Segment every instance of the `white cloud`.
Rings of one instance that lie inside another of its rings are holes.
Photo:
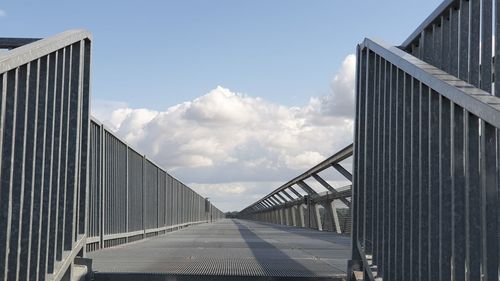
[[[7,12],[5,10],[1,9],[0,10],[0,19],[2,17],[6,17],[7,16]]]
[[[289,107],[269,102],[264,99],[235,92],[220,86],[200,97],[168,108],[164,111],[130,108],[126,104],[96,101],[93,108],[93,114],[130,143],[164,167],[178,178],[188,183],[217,202],[232,210],[246,206],[248,199],[253,202],[260,196],[278,187],[261,183],[281,183],[286,181],[331,155],[351,142],[353,134],[354,82],[355,56],[350,54],[344,61],[341,68],[331,82],[331,94],[324,97],[312,98],[307,105],[300,107]],[[225,205],[223,198],[229,200]]]

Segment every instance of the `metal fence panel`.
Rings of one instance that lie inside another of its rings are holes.
[[[69,31],[46,39],[27,41],[25,46],[16,46],[0,58],[0,181],[0,280],[22,280],[39,278],[43,280],[48,273],[58,280],[71,268],[71,259],[82,249],[81,236],[84,232],[85,212],[79,212],[79,207],[86,204],[86,198],[79,196],[86,193],[86,169],[81,165],[86,165],[87,141],[89,114],[89,88],[83,85],[89,81],[87,76],[90,59],[90,34],[84,31]]]

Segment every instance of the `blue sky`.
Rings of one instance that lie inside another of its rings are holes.
[[[85,28],[94,34],[92,79],[93,113],[119,136],[201,194],[210,197],[213,203],[224,211],[241,209],[351,143],[353,138],[355,60],[355,46],[366,37],[377,37],[398,45],[439,5],[440,0],[410,1],[397,0],[385,1],[318,1],[272,0],[238,1],[232,0],[210,1],[106,1],[50,1],[28,3],[24,1],[0,1],[0,35],[7,37],[46,37],[69,29]],[[333,187],[341,187],[347,183],[329,170],[323,176]],[[319,188],[317,182],[307,182],[314,188]],[[344,167],[351,169],[348,161]]]
[[[223,0],[215,1],[101,1],[87,0],[83,2],[65,1],[1,1],[0,8],[6,15],[0,18],[0,32],[1,36],[28,37],[45,37],[68,29],[83,28],[90,30],[94,34],[93,81],[93,99],[121,101],[133,107],[144,107],[159,110],[186,100],[190,100],[208,92],[219,85],[254,96],[261,96],[273,102],[288,105],[303,105],[313,96],[324,95],[329,91],[329,82],[346,55],[354,52],[356,44],[366,37],[376,36],[397,45],[441,2],[437,0],[411,1],[397,0],[367,1],[298,1],[290,0],[270,1],[266,0],[246,1]]]

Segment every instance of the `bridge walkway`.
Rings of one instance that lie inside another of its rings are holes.
[[[201,224],[153,238],[89,253],[89,257],[93,259],[94,280],[254,280],[342,280],[346,277],[347,261],[350,255],[351,240],[348,236],[314,230],[235,219],[226,219],[213,223]]]

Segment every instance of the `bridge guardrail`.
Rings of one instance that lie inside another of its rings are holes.
[[[366,39],[358,48],[356,118],[354,158],[353,211],[353,260],[361,264],[362,258],[355,246],[359,243],[366,254],[372,256],[377,276],[387,280],[466,280],[479,280],[483,274],[483,280],[498,280],[499,248],[499,187],[498,183],[499,151],[498,129],[500,125],[500,99],[397,48],[375,40]]]
[[[160,234],[195,223],[222,218],[224,214],[189,188],[115,136],[97,121],[90,118],[90,90],[91,34],[82,30],[72,30],[44,39],[0,38],[0,48],[10,50],[0,54],[0,281],[37,280],[70,280],[73,276],[75,263],[80,262],[86,251],[115,245]]]
[[[15,48],[0,55],[0,161],[0,280],[45,280],[46,277],[57,280],[67,276],[71,269],[74,257],[81,254],[85,243],[85,212],[86,198],[88,137],[91,36],[87,31],[73,30],[46,39],[12,40],[0,40],[2,48]]]
[[[239,218],[248,219],[284,225],[303,227],[340,233],[350,233],[350,224],[344,221],[350,221],[351,189],[351,184],[339,189],[333,188],[330,184],[319,175],[319,173],[330,168],[337,171],[349,182],[352,180],[352,175],[339,163],[351,157],[353,152],[353,145],[351,144],[317,165],[283,185],[244,209],[238,214]],[[305,182],[308,179],[313,179],[318,182],[324,191],[319,193]],[[339,220],[338,205],[344,206],[349,211],[341,213],[345,220]]]
[[[126,243],[152,236],[158,235],[193,224],[217,220],[224,217],[223,213],[191,189],[168,173],[115,135],[96,119],[92,119],[90,135],[90,166],[89,209],[87,250],[91,251]]]

